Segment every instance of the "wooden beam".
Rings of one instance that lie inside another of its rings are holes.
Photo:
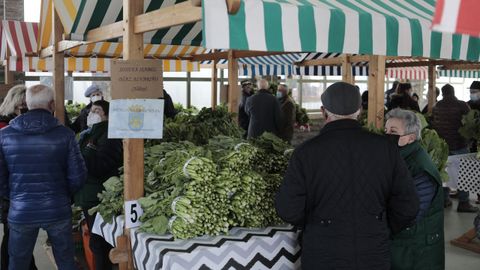
[[[480,63],[473,63],[469,64],[459,64],[445,65],[441,67],[441,69],[446,70],[480,70]]]
[[[212,71],[211,80],[211,103],[212,109],[215,109],[217,105],[217,65],[216,67],[217,62],[218,61],[214,60],[211,67]]]
[[[474,242],[477,237],[476,229],[472,228],[461,236],[460,237],[450,241],[451,244],[455,246],[469,250],[480,254],[480,245],[478,242]]]
[[[387,63],[386,66],[387,68],[406,67],[424,67],[442,65],[447,65],[445,66],[451,65],[466,64],[470,64],[472,63],[462,61],[452,60],[419,60],[421,61],[409,62],[403,62]]]
[[[124,151],[124,197],[125,201],[136,200],[144,195],[144,139],[126,139],[123,141]],[[123,0],[123,20],[120,25],[123,30],[123,56],[124,60],[134,60],[143,59],[143,34],[134,34],[134,18],[138,15],[143,13],[144,4],[144,0]],[[129,269],[134,269],[133,264],[133,255],[130,240],[130,229],[125,228],[125,234],[127,237],[128,263],[120,263],[120,270]]]
[[[347,54],[344,54],[342,57],[342,81],[345,82],[352,84],[353,83],[352,68],[352,63],[350,62],[350,58],[351,56]]]
[[[124,23],[123,21],[119,21],[111,24],[99,27],[100,28],[93,29],[87,32],[86,37],[86,41],[92,43],[99,42],[107,40],[121,37],[123,34],[123,29]]]
[[[79,41],[61,40],[61,41],[57,43],[57,52],[64,52],[71,49],[78,47],[82,45],[88,44],[89,43]],[[54,51],[54,47],[53,45],[48,47],[41,50],[39,56],[41,58],[46,58],[52,56]]]
[[[431,114],[434,106],[436,102],[436,93],[435,89],[436,85],[436,67],[434,66],[429,66],[428,69],[428,90],[427,94],[428,102],[428,114]]]
[[[175,5],[155,10],[144,14],[138,15],[134,18],[135,24],[134,28],[135,34],[138,34],[160,29],[174,26],[197,22],[202,20],[202,8],[197,6],[193,6],[189,1],[187,1]]]
[[[10,71],[10,58],[11,54],[10,50],[8,46],[6,46],[6,63],[4,67],[4,83],[7,84],[13,84],[14,82],[14,72]]]
[[[53,54],[53,64],[54,68],[53,75],[53,88],[55,91],[55,117],[63,124],[65,124],[65,87],[65,80],[64,75],[65,71],[64,56],[63,52],[57,52]],[[53,40],[54,44],[53,51],[57,51],[58,42],[60,42],[63,38],[63,34],[64,30],[60,19],[58,15],[55,11],[54,5],[52,3],[52,16]]]
[[[234,112],[234,113],[238,112],[238,98],[239,94],[238,83],[238,64],[237,60],[234,56],[234,54],[233,50],[229,50],[228,65],[228,85],[229,83],[228,90],[228,108],[229,112]]]
[[[285,54],[285,52],[277,52],[255,51],[239,51],[233,50],[233,57],[236,58],[247,58],[252,57],[265,56],[278,55]],[[200,61],[215,60],[228,59],[229,53],[228,51],[225,51],[221,52],[216,52],[204,54],[194,55],[191,56],[191,60],[194,61]]]
[[[377,128],[382,128],[384,124],[384,94],[385,72],[385,56],[370,56],[369,66],[368,89],[369,90],[368,97],[368,123],[373,125]]]

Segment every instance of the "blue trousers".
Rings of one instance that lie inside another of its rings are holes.
[[[51,240],[53,252],[58,269],[59,270],[77,270],[77,269],[74,259],[74,245],[72,235],[72,223],[70,218],[65,220],[49,223],[27,224],[21,224],[9,223],[10,236],[9,237],[9,270],[28,270],[40,227],[47,232],[50,242]]]

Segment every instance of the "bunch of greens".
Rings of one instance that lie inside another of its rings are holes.
[[[164,141],[171,142],[189,141],[197,145],[203,145],[207,144],[209,139],[218,135],[222,135],[241,138],[243,132],[233,120],[233,114],[229,113],[225,106],[218,106],[215,110],[208,108],[204,108],[196,114],[192,113],[181,113],[176,116],[175,119],[166,121],[164,129]]]
[[[89,214],[93,215],[95,212],[99,212],[103,218],[103,219],[108,221],[121,214],[123,210],[123,190],[124,192],[123,183],[123,176],[119,177],[112,177],[105,181],[103,185],[106,189],[97,195],[100,200],[100,204],[94,207],[89,210]]]
[[[76,103],[70,104],[68,104],[65,106],[67,113],[68,118],[73,122],[79,116],[82,109],[85,108],[86,105],[82,103],[81,104],[74,102]]]
[[[459,129],[459,133],[466,139],[469,140],[473,140],[477,141],[477,157],[480,158],[480,143],[478,143],[480,140],[480,111],[476,110],[471,110],[469,113],[463,116],[462,121],[463,126]]]
[[[296,122],[299,126],[306,125],[310,123],[310,120],[306,109],[301,107],[299,104],[295,103],[296,118]]]
[[[435,130],[424,128],[422,131],[422,138],[421,143],[424,148],[430,156],[433,162],[436,166],[439,171],[443,181],[445,182],[448,181],[448,175],[446,171],[447,160],[449,152],[447,143],[439,136]]]

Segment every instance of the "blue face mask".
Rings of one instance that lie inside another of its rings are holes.
[[[480,92],[473,92],[475,93],[471,93],[470,98],[472,101],[479,101],[480,99]]]
[[[279,99],[284,97],[283,93],[279,91],[277,91],[276,95],[277,99],[278,97]]]

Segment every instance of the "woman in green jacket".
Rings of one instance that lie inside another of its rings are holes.
[[[391,250],[392,266],[392,270],[443,270],[445,264],[444,241],[444,230],[443,195],[442,182],[438,171],[427,152],[420,146],[421,134],[421,122],[414,112],[400,109],[394,109],[386,115],[387,120],[385,128],[387,134],[397,143],[400,148],[400,153],[407,165],[415,184],[420,203],[420,209],[417,215],[415,224],[392,236]]]
[[[89,230],[91,231],[95,219],[95,215],[89,215],[88,210],[100,203],[97,194],[102,192],[104,188],[103,183],[111,177],[119,175],[119,169],[122,165],[123,161],[123,150],[121,140],[115,139],[108,139],[108,124],[109,102],[102,100],[93,103],[87,118],[88,129],[81,133],[79,142],[81,151],[84,158],[88,173],[87,181],[81,190],[75,194],[75,204],[81,207],[86,218]],[[109,259],[109,252],[112,247],[101,237],[92,233],[89,244],[95,259],[95,265],[97,270],[112,269],[112,265]]]

